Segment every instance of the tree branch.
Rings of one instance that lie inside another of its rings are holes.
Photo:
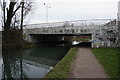
[[[13,17],[18,9],[21,7],[21,2],[20,4],[13,13],[12,16]]]

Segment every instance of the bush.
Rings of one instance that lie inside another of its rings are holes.
[[[22,40],[23,36],[22,31],[18,30],[11,30],[7,32],[3,32],[2,37],[3,43],[9,43],[18,42]]]

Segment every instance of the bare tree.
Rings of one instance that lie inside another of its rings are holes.
[[[30,1],[30,0],[29,1],[25,0],[6,0],[8,1],[4,0],[1,0],[0,2],[1,8],[3,12],[2,18],[3,22],[3,28],[5,35],[4,36],[8,37],[9,31],[13,30],[14,29],[18,29],[22,31],[23,29],[23,20],[33,8],[32,6],[33,4],[34,3]]]
[[[4,26],[4,31],[10,30],[10,28],[13,22],[14,24],[14,22],[17,23],[18,23],[18,21],[22,28],[23,22],[23,18],[32,10],[32,6],[33,2],[32,2],[29,0],[30,1],[24,0],[8,0],[6,1],[4,0],[0,2],[1,4],[1,8],[3,12],[3,20],[4,24],[3,28]],[[21,13],[21,17],[20,15]],[[14,20],[15,19],[17,20]]]

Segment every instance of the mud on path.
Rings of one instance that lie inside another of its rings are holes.
[[[70,72],[68,77],[71,78],[108,78],[106,73],[105,72],[103,68],[92,52],[90,48],[79,48],[77,52],[74,60],[71,66]]]

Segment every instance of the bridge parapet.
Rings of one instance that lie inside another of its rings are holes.
[[[28,29],[24,29],[24,32],[28,34],[86,34],[91,33],[89,34],[93,33],[93,28],[89,28],[75,27],[65,27],[67,28],[61,27],[52,27],[48,28],[40,28]]]

